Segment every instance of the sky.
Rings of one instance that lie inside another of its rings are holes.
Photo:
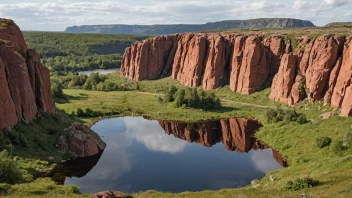
[[[280,1],[274,0],[169,0],[61,0],[0,0],[0,18],[8,18],[12,19],[19,25],[22,30],[59,31],[64,31],[66,27],[76,25],[118,24],[195,24],[225,20],[229,20],[259,18],[295,18],[309,20],[318,26],[322,26],[330,22],[351,20],[352,12],[352,0],[284,0]]]

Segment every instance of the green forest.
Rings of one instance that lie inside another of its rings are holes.
[[[144,36],[128,35],[119,35],[75,34],[71,34],[55,32],[24,32],[24,36],[28,46],[35,49],[40,54],[42,62],[53,71],[74,71],[72,72],[100,69],[108,69],[120,67],[121,60],[125,49],[135,42],[148,38]]]

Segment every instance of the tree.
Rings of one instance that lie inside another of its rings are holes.
[[[183,89],[179,89],[181,90],[178,90],[175,97],[175,101],[176,107],[182,107],[183,105],[184,103],[185,105],[185,90]]]

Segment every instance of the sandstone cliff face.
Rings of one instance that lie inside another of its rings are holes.
[[[352,61],[350,57],[352,56],[351,37],[346,39],[342,36],[322,36],[312,39],[305,36],[299,37],[295,40],[285,38],[285,35],[265,38],[261,35],[240,35],[225,33],[187,33],[153,38],[136,44],[126,50],[121,69],[122,74],[132,80],[139,80],[152,79],[169,76],[186,86],[194,87],[201,86],[206,90],[216,89],[229,79],[228,84],[231,90],[243,94],[251,94],[266,87],[271,87],[270,99],[294,105],[305,99],[313,102],[323,100],[335,107],[342,107],[342,116],[350,116],[352,109],[350,100]],[[293,42],[298,44],[293,50]]]
[[[282,58],[278,73],[274,78],[272,84],[272,90],[270,95],[270,99],[283,102],[287,104],[290,97],[292,88],[292,87],[294,83],[296,72],[296,57],[291,53],[289,54],[284,54]]]
[[[352,37],[349,37],[346,42],[343,54],[343,59],[342,63],[337,79],[334,89],[331,101],[332,106],[337,107],[343,106],[342,107],[342,115],[345,116],[351,116],[352,105],[351,102],[351,97],[352,93],[351,93],[352,71]]]
[[[14,22],[10,20],[0,19],[2,26],[0,29],[0,93],[1,91],[0,100],[0,129],[13,127],[17,123],[22,120],[26,121],[30,121],[42,112],[55,112],[55,105],[51,94],[50,85],[50,79],[49,70],[40,63],[39,55],[33,50],[28,50],[22,34],[20,30]]]

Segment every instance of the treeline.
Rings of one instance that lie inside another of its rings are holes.
[[[206,109],[204,110],[215,109],[221,107],[221,103],[219,98],[215,96],[215,94],[210,92],[206,92],[201,88],[188,88],[178,89],[174,86],[171,86],[166,93],[164,97],[165,98],[159,98],[159,101],[162,102],[172,103],[178,108],[182,107],[183,108],[190,107],[188,108]]]
[[[89,34],[73,34],[49,32],[24,32],[24,36],[28,46],[35,49],[40,54],[42,62],[53,70],[58,71],[79,71],[97,69],[102,69],[115,68],[119,67],[125,49],[135,42],[143,40],[147,37],[143,36],[129,35],[111,35]]]
[[[63,89],[80,89],[98,91],[107,91],[105,92],[114,91],[127,91],[131,90],[138,89],[138,84],[128,80],[125,78],[119,76],[119,73],[113,73],[105,75],[101,75],[98,73],[93,73],[88,76],[86,75],[79,75],[78,73],[68,72],[54,72],[51,76],[51,88],[54,98],[66,98],[63,94]]]

